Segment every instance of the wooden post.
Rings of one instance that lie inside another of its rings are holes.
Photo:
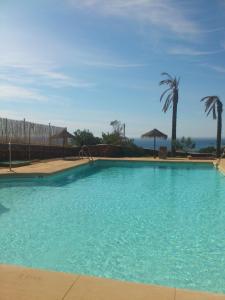
[[[23,121],[23,125],[24,129],[23,127],[24,131],[24,144],[26,144],[26,122],[25,117]]]
[[[51,124],[49,122],[49,147],[51,144]]]
[[[8,141],[8,128],[7,119],[6,117],[6,123],[5,130],[6,140],[6,144]]]
[[[11,149],[11,141],[9,141],[9,167],[10,173],[12,170],[12,162]]]
[[[31,131],[31,123],[29,122],[28,137],[28,160],[30,161],[31,156],[30,155],[30,141],[31,137],[30,139]]]
[[[156,158],[156,137],[154,135],[154,158]]]

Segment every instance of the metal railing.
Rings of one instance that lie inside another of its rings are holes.
[[[89,160],[89,161],[93,162],[94,160],[92,156],[88,147],[89,146],[83,145],[80,150],[79,153],[79,158],[81,159],[88,158]]]

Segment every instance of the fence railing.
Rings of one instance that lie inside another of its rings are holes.
[[[40,124],[26,121],[25,119],[20,121],[21,120],[14,120],[0,117],[0,144],[9,143],[9,142],[17,144],[41,145],[64,146],[64,141],[62,137],[57,137],[61,132],[67,129],[64,127],[59,127],[53,126],[49,123],[48,125]]]

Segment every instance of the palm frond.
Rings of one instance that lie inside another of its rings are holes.
[[[170,105],[174,103],[174,97],[178,97],[178,87],[180,78],[174,77],[173,77],[168,73],[167,72],[163,72],[162,74],[163,76],[167,76],[167,78],[160,81],[159,84],[160,85],[166,85],[169,87],[161,94],[160,99],[160,103],[165,97],[165,101],[162,110],[164,111],[162,112],[167,112],[167,111],[170,107]]]
[[[170,78],[171,81],[173,81],[173,77],[168,73],[166,72],[162,72],[161,74],[162,76],[166,76]]]
[[[207,117],[212,111],[213,119],[215,119],[217,118],[216,109],[216,104],[218,105],[219,102],[221,102],[218,96],[205,96],[207,97],[203,97],[200,101],[205,101],[205,112],[207,113]]]
[[[205,112],[209,110],[208,109],[212,106],[212,107],[215,106],[216,103],[215,102],[213,98],[208,98],[208,99],[205,103]]]
[[[210,111],[215,110],[215,106],[214,105],[212,106],[207,110],[205,108],[205,112],[207,112],[207,116],[212,112]],[[214,116],[214,111],[213,114]]]
[[[172,89],[170,88],[169,88],[165,90],[162,94],[160,98],[160,102],[161,102],[165,94],[170,90]]]
[[[173,97],[173,93],[170,93],[167,97],[163,107],[163,112],[167,112],[168,108],[169,110],[170,105],[172,102]]]
[[[166,85],[171,85],[172,86],[173,81],[172,81],[168,79],[164,80],[161,80],[159,84],[159,85],[168,84]]]
[[[204,97],[200,100],[201,102],[210,97],[211,96],[206,96]]]

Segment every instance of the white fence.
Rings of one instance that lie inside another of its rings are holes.
[[[0,144],[6,143],[10,143],[9,142],[17,144],[44,145],[59,145],[57,146],[63,145],[63,138],[57,136],[62,132],[66,130],[66,128],[53,126],[51,124],[47,125],[39,124],[25,121],[25,119],[21,121],[17,120],[13,120],[5,118],[0,118]]]

